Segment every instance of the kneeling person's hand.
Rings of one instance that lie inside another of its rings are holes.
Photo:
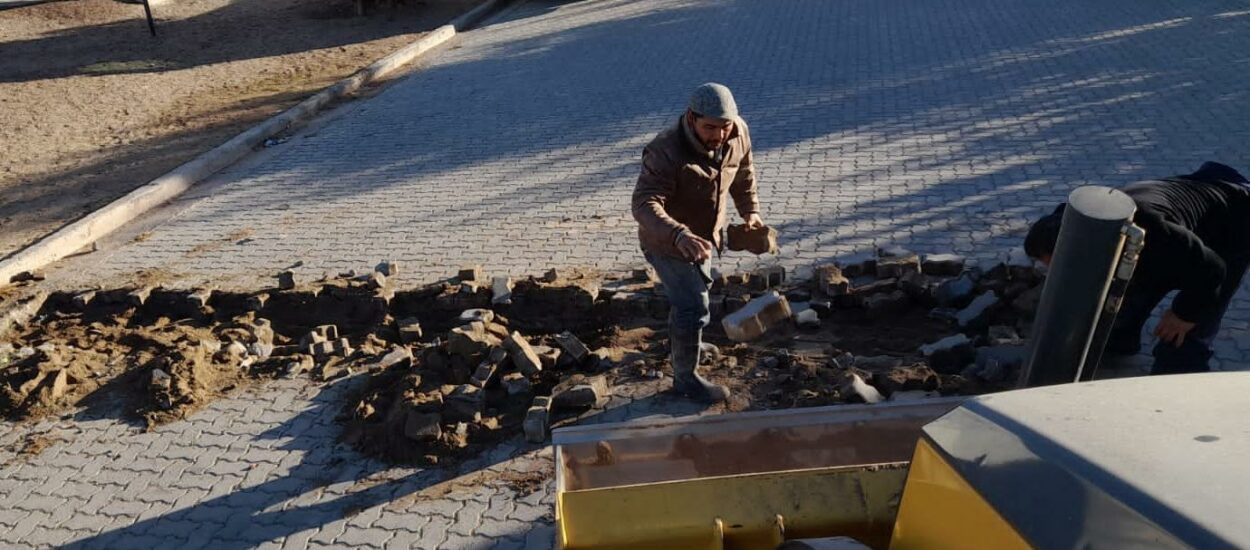
[[[1163,341],[1177,347],[1182,345],[1187,334],[1195,327],[1195,323],[1184,320],[1175,314],[1173,310],[1168,309],[1163,315],[1159,323],[1155,329],[1154,334]]]

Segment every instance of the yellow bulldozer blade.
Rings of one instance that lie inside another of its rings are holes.
[[[558,540],[563,548],[686,548],[773,549],[786,539],[847,536],[874,547],[887,549],[911,457],[924,425],[960,405],[962,397],[914,402],[753,412],[732,415],[658,419],[558,429],[553,434],[557,464],[557,504]]]

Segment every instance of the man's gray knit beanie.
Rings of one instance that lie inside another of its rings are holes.
[[[724,85],[717,83],[705,83],[696,88],[691,98],[689,108],[697,115],[725,120],[736,120],[738,116],[738,110],[731,91]]]

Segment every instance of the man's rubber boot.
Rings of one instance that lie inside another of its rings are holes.
[[[671,361],[674,374],[673,390],[677,393],[699,400],[713,403],[726,401],[730,396],[730,391],[726,386],[715,384],[700,376],[696,370],[701,352],[701,331],[688,332],[682,331],[674,331],[670,328]]]

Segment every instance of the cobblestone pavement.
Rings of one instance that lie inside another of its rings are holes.
[[[450,275],[462,264],[482,263],[490,273],[536,274],[551,266],[621,267],[640,263],[627,206],[640,151],[651,135],[676,119],[691,87],[712,79],[733,87],[756,142],[765,219],[783,231],[782,253],[772,260],[792,268],[894,242],[923,252],[952,250],[988,259],[1017,244],[1025,225],[1080,184],[1115,184],[1191,170],[1203,159],[1221,159],[1250,171],[1250,93],[1241,74],[1250,62],[1250,4],[1242,0],[1079,1],[971,0],[807,1],[595,0],[575,3],[525,1],[426,61],[422,70],[218,177],[219,187],[165,210],[166,219],[134,242],[71,261],[56,276],[77,284],[115,280],[145,269],[160,269],[186,283],[250,286],[299,260],[303,277],[398,259],[406,285]],[[67,439],[31,461],[9,460],[0,470],[0,544],[14,547],[72,543],[76,547],[386,546],[440,547],[537,546],[551,544],[550,489],[523,496],[506,484],[482,482],[438,489],[447,472],[389,469],[334,446],[337,388],[322,392],[297,382],[281,382],[239,398],[226,399],[187,420],[145,434],[107,417],[2,428],[1,444],[47,429]],[[1216,348],[1221,367],[1237,368],[1250,350],[1250,302],[1242,289]],[[549,451],[510,444],[458,472],[549,468]],[[642,394],[616,402],[605,418],[670,411],[679,404]],[[729,255],[720,264],[726,270],[749,267],[754,258]]]

